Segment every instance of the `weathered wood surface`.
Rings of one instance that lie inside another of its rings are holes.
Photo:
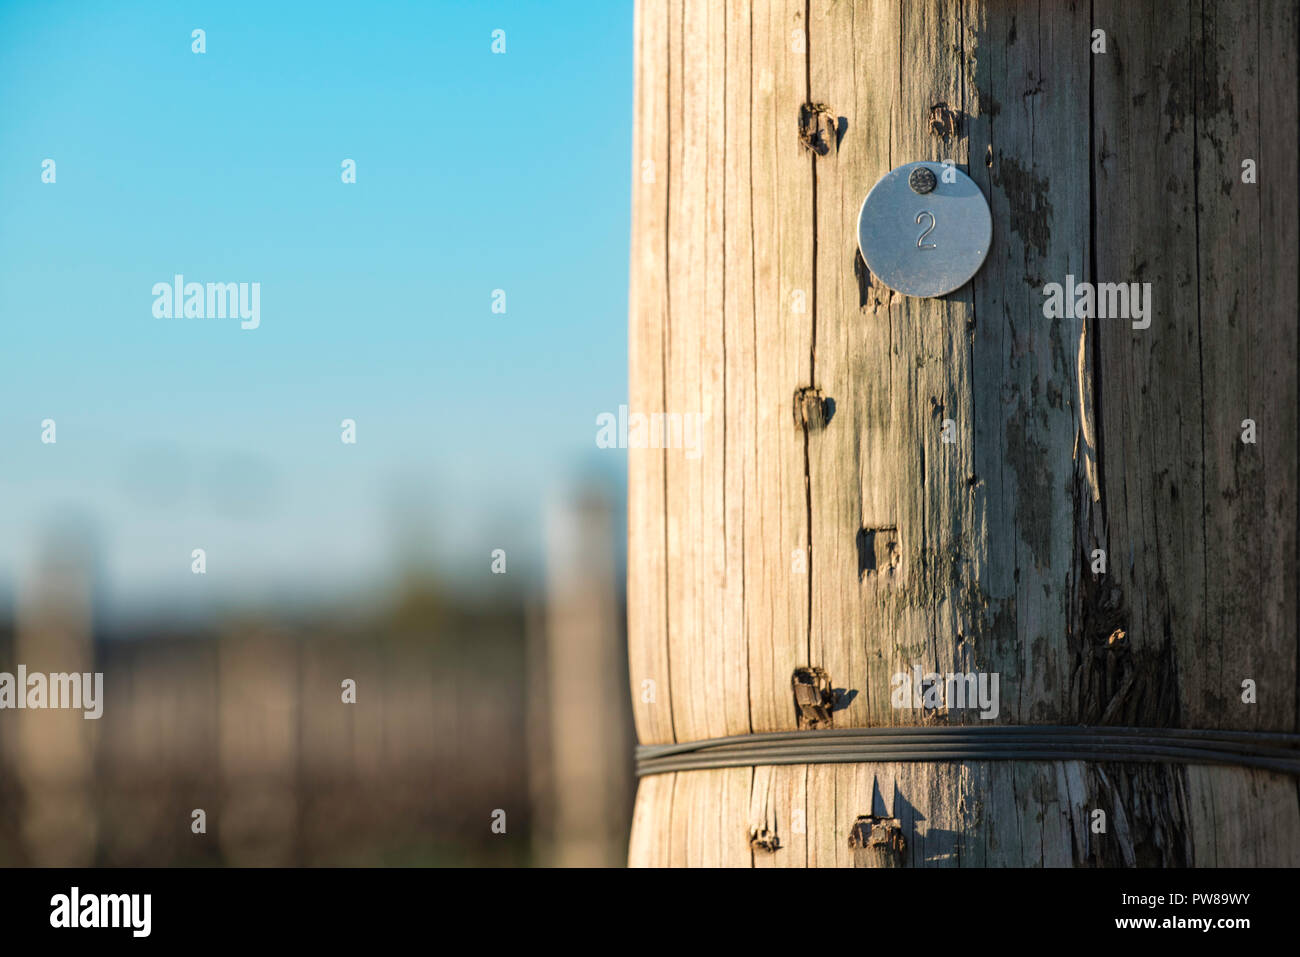
[[[704,413],[701,456],[674,449],[629,449],[629,645],[635,720],[643,744],[797,728],[789,678],[799,665],[825,667],[840,695],[835,727],[924,724],[925,712],[891,708],[891,675],[911,669],[1000,674],[1000,724],[1060,723],[1296,730],[1297,13],[1290,2],[1025,4],[930,0],[643,2],[637,11],[629,398],[633,412]],[[854,865],[849,835],[861,815],[893,816],[904,828],[904,865],[1300,864],[1300,816],[1294,779],[1265,772],[1205,767],[970,762],[786,767],[685,772],[642,779],[631,837],[632,864]],[[975,281],[943,299],[900,298],[872,279],[856,257],[856,213],[869,188],[891,167],[916,160],[953,160],[980,184],[994,215],[994,246]],[[1044,319],[1044,284],[1086,282],[1152,282],[1152,321]],[[837,127],[818,153],[799,140],[803,105],[823,103]],[[797,424],[796,393],[810,388],[834,404],[826,423]],[[1092,550],[1107,550],[1107,574],[1092,573]],[[1245,418],[1257,422],[1258,444],[1240,441]],[[1242,703],[1242,680],[1258,683],[1258,703]],[[1257,162],[1258,183],[1242,183],[1242,160]],[[1106,834],[1088,828],[1094,809],[1107,811]],[[1091,52],[1093,29],[1106,31],[1106,53]],[[942,420],[953,420],[958,441],[942,442]]]

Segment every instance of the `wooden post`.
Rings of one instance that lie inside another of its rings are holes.
[[[700,454],[629,444],[629,654],[637,737],[644,745],[801,728],[791,681],[797,668],[823,668],[832,688],[834,728],[974,723],[979,715],[894,707],[895,675],[913,671],[998,675],[998,724],[1097,725],[1296,731],[1297,9],[1287,0],[1042,5],[978,0],[640,2],[637,12],[630,324],[630,414],[702,415]],[[976,761],[798,765],[685,771],[641,779],[629,855],[634,865],[1293,865],[1300,862],[1295,780],[1273,772],[1185,764]],[[993,249],[972,283],[941,299],[893,295],[857,258],[856,217],[866,193],[888,169],[916,160],[952,160],[978,183],[993,211]],[[1045,287],[1075,283],[1150,283],[1150,327],[1119,319],[1045,318]]]
[[[301,712],[299,686],[299,643],[295,635],[257,627],[233,628],[221,637],[218,655],[218,757],[221,779],[220,803],[217,814],[208,813],[209,830],[215,831],[224,861],[237,866],[285,866],[295,862],[298,851],[298,802],[296,793]]]
[[[535,812],[535,841],[539,862],[551,866],[619,867],[625,862],[632,793],[630,751],[632,735],[626,686],[611,683],[609,676],[625,672],[626,659],[615,569],[614,511],[607,497],[596,487],[550,505],[547,515],[546,608],[531,661],[535,679],[530,710],[535,723],[531,754]]]
[[[47,686],[47,697],[40,709],[13,711],[15,774],[23,797],[21,833],[28,861],[37,866],[87,867],[94,863],[99,824],[94,801],[95,770],[94,755],[98,737],[97,719],[86,720],[87,708],[56,707],[54,689]],[[27,571],[20,585],[14,663],[25,667],[28,673],[76,675],[89,686],[97,669],[93,644],[91,609],[94,559],[88,550],[75,548],[58,536],[52,536],[42,557]],[[104,707],[102,683],[98,692],[100,714]],[[26,699],[28,687],[14,690]]]

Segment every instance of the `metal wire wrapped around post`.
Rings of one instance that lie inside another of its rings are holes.
[[[1082,726],[968,726],[820,730],[743,735],[674,744],[637,747],[637,776],[681,771],[748,766],[861,762],[1015,760],[1152,762],[1224,765],[1257,768],[1300,776],[1300,734],[1199,729],[1093,728]]]

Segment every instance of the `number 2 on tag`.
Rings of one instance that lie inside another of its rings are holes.
[[[929,219],[929,226],[923,230],[917,238],[917,248],[923,250],[936,249],[938,245],[932,242],[925,242],[926,237],[933,231],[936,221],[932,212],[926,210],[918,213],[915,222],[920,225],[927,216]]]

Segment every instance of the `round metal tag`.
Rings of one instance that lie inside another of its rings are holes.
[[[870,272],[893,290],[913,297],[935,297],[954,291],[970,280],[984,263],[992,238],[992,219],[987,201],[975,182],[954,166],[931,162],[920,162],[902,165],[886,173],[871,190],[862,205],[858,222],[858,245]]]

